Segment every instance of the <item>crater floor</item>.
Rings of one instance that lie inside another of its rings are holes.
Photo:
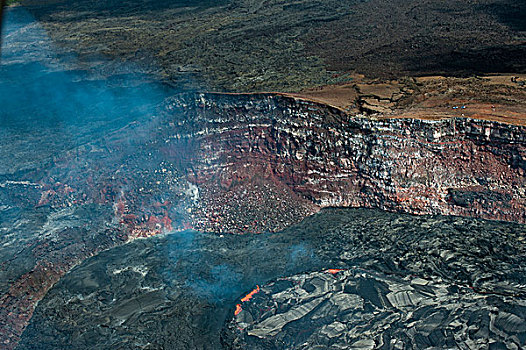
[[[20,342],[19,349],[87,348],[108,349],[177,349],[181,348],[216,349],[220,347],[256,349],[325,348],[344,348],[354,344],[363,348],[432,348],[484,348],[497,346],[517,349],[526,346],[526,290],[525,225],[456,217],[397,214],[371,209],[326,209],[296,225],[276,234],[222,235],[189,231],[163,235],[136,241],[101,253],[87,260],[62,278],[39,304]],[[251,298],[242,298],[254,288]],[[237,303],[242,310],[234,316]]]
[[[21,349],[90,348],[132,349],[186,348],[302,348],[350,346],[520,348],[525,346],[524,228],[526,199],[526,91],[524,5],[512,0],[437,1],[401,0],[337,1],[226,0],[222,1],[155,0],[91,1],[85,0],[21,1],[8,10],[0,73],[0,347],[7,349]],[[506,223],[449,216],[414,216],[362,209],[331,209],[301,220],[325,206],[369,207],[422,214],[451,214],[510,221]],[[226,233],[265,232],[259,235],[234,236]],[[392,344],[381,333],[397,339]],[[351,333],[355,325],[365,332]]]

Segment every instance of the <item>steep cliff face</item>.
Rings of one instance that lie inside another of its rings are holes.
[[[158,115],[143,123],[136,122],[54,158],[40,167],[3,176],[0,180],[2,255],[10,258],[0,262],[0,272],[11,282],[0,285],[0,343],[7,348],[13,348],[32,315],[36,304],[53,284],[75,265],[100,251],[140,237],[189,228],[206,231],[244,233],[282,230],[324,207],[337,206],[378,208],[406,213],[460,215],[526,223],[526,127],[472,119],[447,119],[435,121],[411,119],[374,120],[363,117],[352,117],[332,107],[289,97],[267,94],[246,95],[180,94],[166,101]]]
[[[168,108],[169,112],[188,116],[180,124],[172,137],[176,139],[195,139],[197,143],[189,179],[199,188],[199,202],[193,210],[196,228],[210,230],[279,230],[292,221],[299,221],[306,214],[328,206],[373,207],[409,213],[459,215],[526,223],[525,203],[526,136],[524,127],[480,120],[460,118],[431,121],[408,119],[373,120],[368,118],[350,117],[334,109],[310,102],[269,95],[199,95],[173,99]]]

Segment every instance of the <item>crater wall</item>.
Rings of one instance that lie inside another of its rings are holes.
[[[416,214],[458,215],[526,223],[525,199],[526,139],[524,127],[482,120],[456,118],[439,120],[397,119],[376,120],[359,116],[349,116],[337,110],[307,101],[272,95],[219,95],[209,94],[174,99],[167,107],[170,112],[187,116],[177,127],[171,138],[198,140],[188,179],[199,187],[199,199],[195,224],[197,228],[210,230],[226,227],[241,231],[250,228],[258,230],[278,230],[291,220],[289,210],[295,215],[333,206],[356,207],[371,207]]]

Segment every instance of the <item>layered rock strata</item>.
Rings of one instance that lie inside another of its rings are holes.
[[[199,200],[194,212],[194,226],[199,229],[237,231],[256,230],[279,230],[290,221],[289,214],[292,209],[294,218],[301,219],[298,213],[311,213],[323,207],[339,206],[352,207],[372,207],[417,214],[459,215],[526,223],[525,203],[526,137],[524,127],[488,121],[463,118],[438,120],[398,119],[375,120],[358,116],[349,116],[335,109],[307,101],[268,95],[201,95],[174,99],[169,106],[171,113],[188,115],[171,138],[178,139],[194,139],[197,145],[188,178],[199,188]]]
[[[376,120],[359,116],[351,116],[335,108],[300,99],[270,94],[238,95],[203,94],[180,94],[167,100],[156,117],[145,123],[136,122],[54,158],[41,166],[2,176],[0,184],[2,244],[1,274],[4,278],[0,298],[1,344],[7,348],[13,348],[32,315],[35,306],[53,284],[76,264],[99,251],[134,239],[187,228],[213,232],[247,233],[282,230],[324,207],[336,206],[377,208],[408,213],[458,215],[526,223],[525,204],[526,136],[525,127],[481,120],[458,118],[441,120],[395,119]],[[93,207],[105,212],[96,220],[82,221],[78,214]]]

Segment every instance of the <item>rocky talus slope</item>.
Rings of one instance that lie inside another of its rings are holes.
[[[192,93],[174,95],[162,104],[157,114],[147,121],[134,122],[32,168],[2,175],[0,184],[2,244],[1,272],[4,283],[0,285],[0,339],[7,348],[13,348],[32,316],[36,304],[61,277],[76,265],[95,253],[137,238],[190,228],[204,231],[237,233],[279,231],[326,207],[336,206],[377,208],[406,213],[458,215],[526,223],[525,204],[526,134],[523,126],[466,118],[428,120],[396,118],[377,120],[358,115],[352,116],[336,108],[306,100],[272,94],[225,95]],[[82,220],[95,214],[98,220]]]
[[[174,98],[168,108],[174,113],[191,116],[177,127],[172,137],[176,139],[195,139],[197,144],[188,179],[199,189],[199,198],[194,213],[194,227],[207,230],[245,231],[250,230],[278,230],[290,223],[291,216],[301,221],[300,213],[311,213],[323,207],[339,206],[350,207],[374,207],[388,210],[419,214],[460,215],[526,223],[525,203],[526,138],[524,127],[495,122],[463,118],[454,118],[442,120],[396,119],[375,120],[358,116],[349,116],[335,109],[307,101],[268,95],[219,95],[209,94]]]

